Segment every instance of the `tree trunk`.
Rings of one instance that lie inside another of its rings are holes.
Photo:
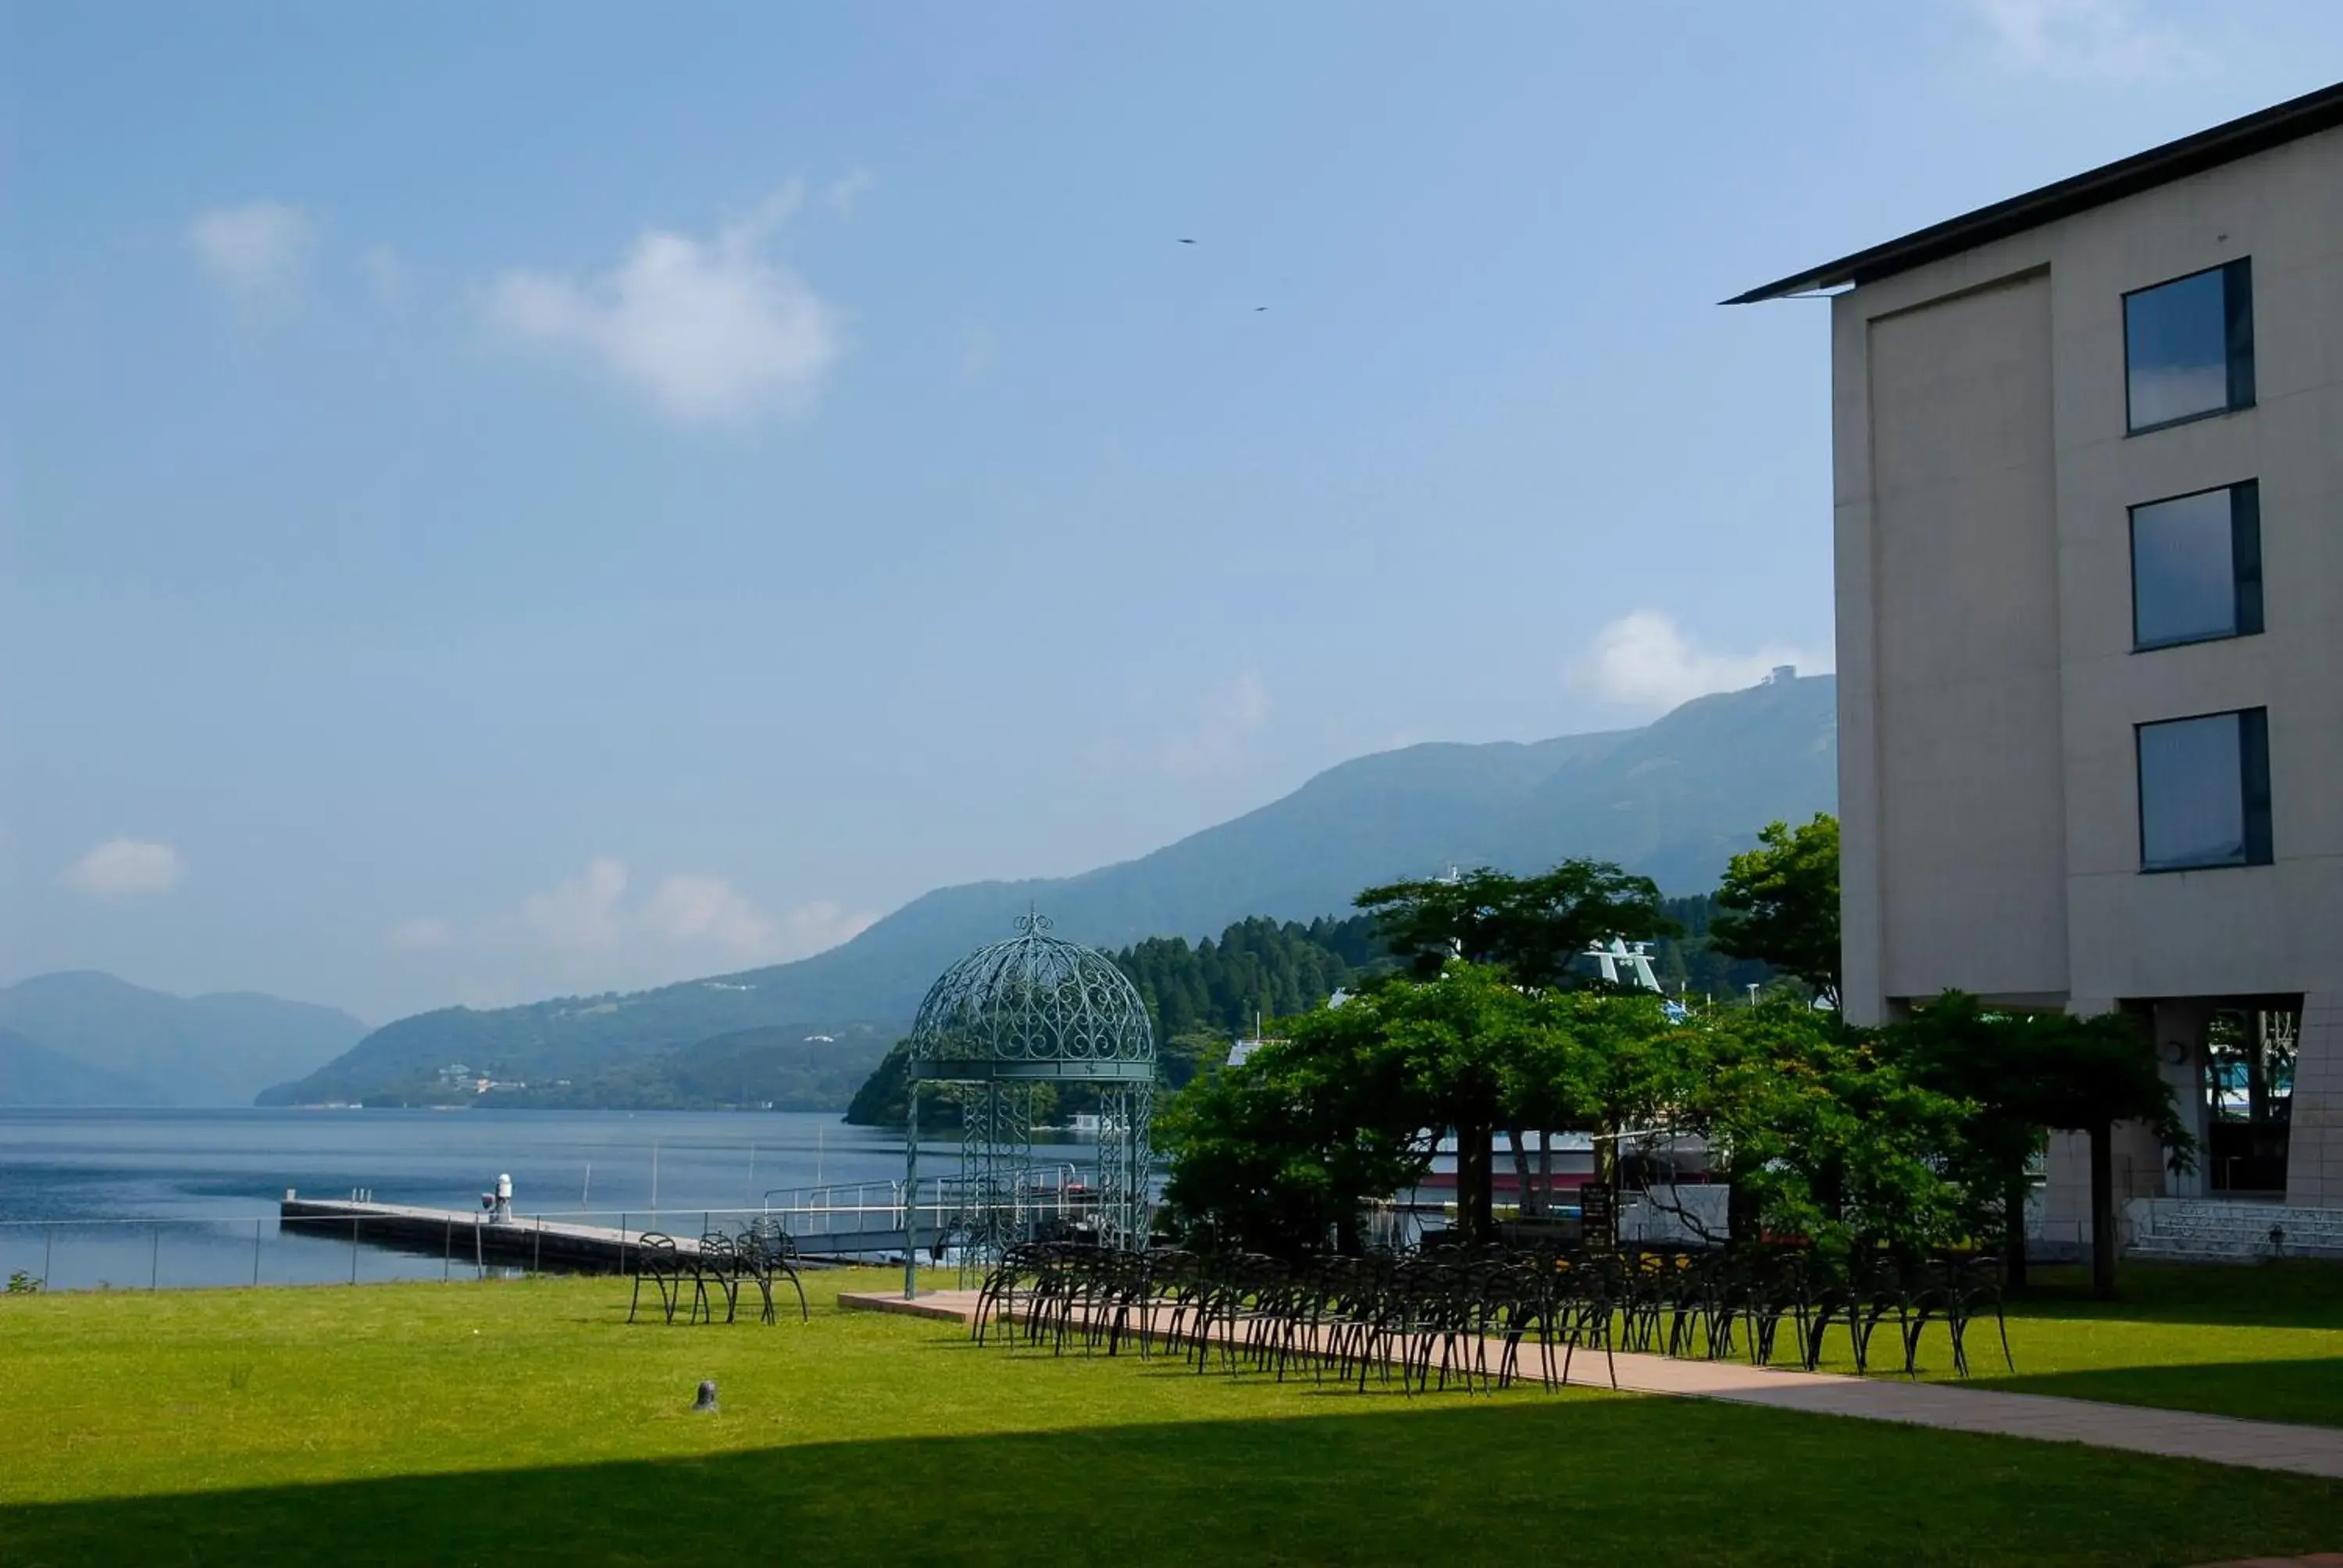
[[[1522,1128],[1516,1127],[1507,1130],[1517,1183],[1519,1214],[1525,1219],[1536,1218],[1543,1211],[1544,1205],[1533,1182],[1533,1171],[1525,1143],[1526,1133]]]
[[[1553,1180],[1553,1149],[1554,1134],[1551,1128],[1541,1131],[1539,1171],[1540,1214],[1544,1215],[1551,1213],[1554,1191]]]
[[[2114,1300],[2117,1294],[2116,1279],[2117,1238],[2112,1162],[2112,1123],[2102,1121],[2088,1129],[2092,1235],[2092,1282],[2094,1297],[2100,1300]]]
[[[1493,1130],[1486,1124],[1457,1127],[1458,1225],[1460,1239],[1469,1245],[1480,1245],[1490,1239],[1493,1229],[1491,1179],[1493,1165],[1490,1147]]]
[[[2005,1192],[2005,1264],[2007,1288],[2023,1289],[2026,1282],[2026,1207],[2031,1185],[2021,1176],[2009,1182]]]

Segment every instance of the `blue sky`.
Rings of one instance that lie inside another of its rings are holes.
[[[1335,760],[1419,739],[1524,739],[1626,723],[1831,643],[1824,307],[1717,308],[1727,293],[2334,80],[2343,57],[2343,6],[1990,0],[1828,6],[1653,5],[35,6],[0,9],[0,979],[89,966],[169,990],[265,989],[386,1018],[422,1007],[633,986],[804,954],[938,883],[1071,871],[1136,854],[1272,798]]]

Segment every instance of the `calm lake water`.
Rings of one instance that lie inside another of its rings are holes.
[[[345,1198],[363,1188],[376,1200],[470,1211],[500,1172],[511,1174],[519,1214],[594,1212],[596,1222],[698,1234],[703,1211],[756,1209],[767,1190],[900,1178],[900,1134],[850,1126],[826,1114],[512,1111],[305,1111],[287,1109],[186,1111],[0,1110],[0,1277],[20,1269],[58,1289],[251,1283],[327,1282],[358,1278],[440,1278],[446,1261],[277,1231],[277,1205],[288,1186],[309,1197]],[[957,1162],[957,1146],[923,1144],[922,1167],[930,1173]]]

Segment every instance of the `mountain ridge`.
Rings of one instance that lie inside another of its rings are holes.
[[[843,1025],[902,1026],[943,966],[980,944],[1005,937],[1030,904],[1051,916],[1056,933],[1111,950],[1157,935],[1203,939],[1248,916],[1304,920],[1345,910],[1360,888],[1401,876],[1434,874],[1452,863],[1529,871],[1576,856],[1617,861],[1674,893],[1704,892],[1769,819],[1802,820],[1835,805],[1835,682],[1825,676],[1785,678],[1693,699],[1644,727],[1523,742],[1427,743],[1340,762],[1278,799],[1137,858],[1063,878],[989,880],[937,889],[910,901],[840,946],[794,962],[689,980],[621,996],[558,999],[500,1010],[443,1009],[389,1022],[319,1070],[267,1091],[263,1104],[363,1100],[421,1081],[452,1061],[520,1076],[584,1075],[721,1034],[784,1024],[815,1033]]]

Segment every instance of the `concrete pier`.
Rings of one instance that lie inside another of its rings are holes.
[[[485,1211],[464,1211],[377,1202],[305,1199],[288,1196],[280,1204],[280,1222],[287,1232],[354,1241],[422,1254],[449,1257],[457,1261],[580,1272],[623,1273],[630,1271],[648,1231],[527,1217],[495,1223]],[[674,1236],[679,1253],[690,1258],[699,1251],[696,1236]]]

